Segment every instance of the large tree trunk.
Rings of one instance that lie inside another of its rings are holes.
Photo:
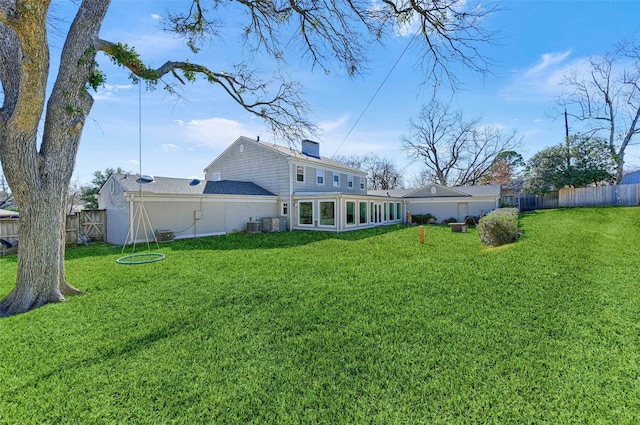
[[[43,132],[38,136],[38,126],[43,115],[49,67],[49,55],[46,31],[46,19],[49,1],[25,1],[17,10],[20,19],[8,20],[0,13],[0,71],[5,97],[3,106],[0,110],[0,156],[5,174],[20,210],[19,252],[16,285],[13,291],[0,302],[0,316],[22,313],[51,302],[63,301],[66,294],[81,293],[66,282],[64,269],[66,200],[84,122],[94,102],[85,87],[95,69],[94,61],[99,29],[109,4],[108,0],[84,0],[69,31],[62,53],[58,75],[47,104]]]
[[[64,256],[64,239],[63,235],[65,227],[65,202],[60,193],[52,193],[49,186],[35,189],[31,188],[28,199],[22,199],[20,203],[20,221],[18,266],[16,286],[10,294],[0,302],[0,315],[10,315],[25,312],[48,303],[64,301],[64,294],[80,292],[69,286],[65,279],[63,266]],[[55,186],[65,183],[61,182]]]

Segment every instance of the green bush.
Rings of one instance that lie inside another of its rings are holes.
[[[437,221],[436,217],[428,213],[426,214],[416,214],[412,215],[412,223],[417,224],[430,224]]]
[[[483,245],[488,246],[499,246],[513,242],[518,239],[520,234],[518,228],[518,221],[519,211],[515,208],[502,208],[493,211],[480,219],[478,227],[478,231],[479,237]]]

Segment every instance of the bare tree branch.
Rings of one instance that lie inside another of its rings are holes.
[[[514,130],[507,135],[498,129],[479,125],[479,119],[465,120],[460,111],[451,111],[449,105],[441,102],[434,97],[428,105],[424,106],[416,120],[410,120],[410,134],[402,136],[403,147],[406,153],[424,164],[424,177],[433,182],[449,186],[478,184],[483,176],[487,174],[500,152],[513,150],[520,145],[520,139]]]
[[[591,70],[587,76],[580,74],[575,70],[565,76],[564,84],[571,92],[557,99],[557,104],[570,111],[570,115],[582,123],[581,131],[587,135],[595,135],[606,134],[609,149],[617,162],[616,182],[620,182],[624,173],[624,158],[626,149],[634,136],[640,132],[640,46],[630,40],[622,43],[612,51],[600,57],[592,57],[589,62]]]

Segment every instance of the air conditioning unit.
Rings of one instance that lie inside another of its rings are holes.
[[[261,223],[259,222],[248,222],[247,225],[247,233],[260,233],[261,231]]]
[[[276,217],[273,218],[269,217],[266,217],[262,218],[262,230],[265,232],[276,232],[280,231],[280,219]]]
[[[173,241],[175,237],[174,232],[169,230],[156,230],[156,240],[159,242],[164,242]]]

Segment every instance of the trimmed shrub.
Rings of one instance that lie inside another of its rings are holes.
[[[498,246],[514,242],[520,235],[518,228],[518,223],[519,211],[515,208],[502,208],[493,211],[480,219],[477,229],[480,240],[484,246]]]
[[[442,221],[442,224],[446,225],[450,223],[455,223],[459,221],[456,218],[452,217],[449,218]]]

